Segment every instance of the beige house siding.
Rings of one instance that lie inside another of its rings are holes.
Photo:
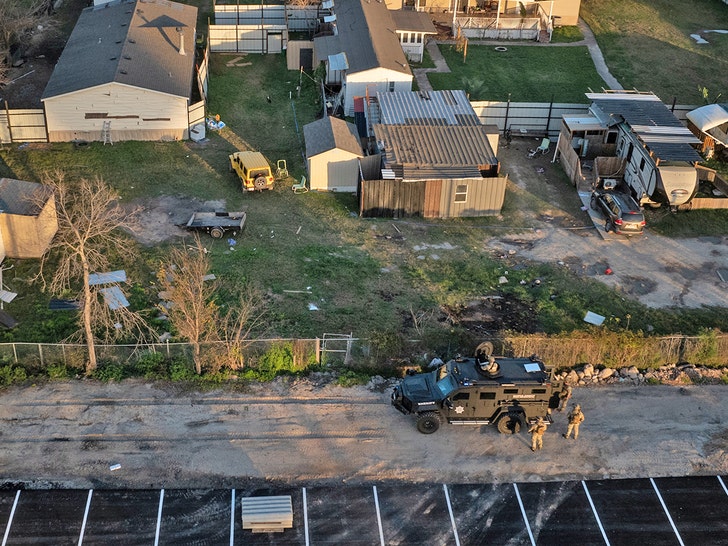
[[[498,177],[474,179],[445,179],[441,181],[440,205],[439,218],[490,216],[499,214],[504,202],[507,178],[500,176]],[[461,186],[467,187],[464,202],[455,202],[456,194]]]
[[[41,257],[48,247],[58,229],[55,201],[52,197],[46,203],[41,212],[37,216],[0,213],[0,231],[4,248],[4,253],[7,257],[23,259]]]
[[[111,83],[104,85],[46,99],[44,101],[49,139],[52,142],[66,142],[74,140],[98,141],[103,139],[102,133],[104,122],[109,120],[112,141],[135,140],[179,140],[188,138],[188,99],[117,83]]]
[[[379,68],[352,74],[346,74],[344,106],[345,110],[345,116],[354,117],[354,97],[365,96],[368,94],[371,97],[375,96],[377,92],[402,91],[411,91],[413,78],[411,74],[402,73],[386,69]]]
[[[358,183],[358,156],[346,151],[338,149],[333,149],[309,158],[308,163],[311,190],[346,192],[356,192]]]

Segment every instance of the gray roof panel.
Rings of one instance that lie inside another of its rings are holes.
[[[0,213],[12,214],[24,216],[34,216],[39,214],[42,206],[52,197],[53,191],[50,186],[43,185],[38,183],[7,178],[0,178]]]
[[[306,157],[310,158],[325,152],[336,148],[347,151],[356,155],[363,156],[363,152],[360,141],[354,125],[338,118],[328,116],[305,125],[303,129],[306,148]]]
[[[385,2],[377,0],[337,0],[334,9],[337,19],[338,34],[342,50],[346,52],[349,65],[348,73],[355,73],[378,68],[384,68],[410,75],[412,73],[399,40],[394,23]]]
[[[662,161],[679,161],[696,162],[703,159],[691,145],[700,142],[680,121],[656,95],[649,93],[626,93],[587,93],[586,95],[592,102],[591,110],[598,119],[607,125],[626,123],[641,142]]]

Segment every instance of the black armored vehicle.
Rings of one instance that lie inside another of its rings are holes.
[[[457,357],[430,372],[408,375],[395,387],[392,396],[392,405],[403,413],[417,415],[417,429],[424,434],[435,433],[443,420],[459,425],[486,425],[495,424],[501,433],[515,434],[541,417],[551,423],[551,410],[558,407],[558,395],[563,382],[553,380],[553,370],[545,365],[538,357],[514,358],[484,356],[476,354],[474,358]]]

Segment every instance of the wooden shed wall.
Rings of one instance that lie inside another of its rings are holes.
[[[499,177],[475,179],[452,179],[409,182],[398,180],[366,180],[361,182],[360,205],[360,215],[364,217],[380,217],[397,218],[411,216],[431,218],[474,217],[499,214],[504,201],[507,177]],[[467,185],[467,200],[463,203],[455,203],[455,194],[458,185]]]
[[[41,257],[48,247],[58,229],[57,217],[54,198],[50,198],[46,203],[44,207],[37,216],[12,214],[4,213],[0,214],[0,229],[7,257],[23,259]]]
[[[75,140],[96,141],[102,140],[103,125],[106,120],[110,122],[112,141],[135,140],[179,140],[188,138],[188,98],[177,97],[141,88],[113,83],[44,100],[48,133],[50,142],[66,142]]]

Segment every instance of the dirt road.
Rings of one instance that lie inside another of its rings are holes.
[[[603,238],[603,220],[594,226],[585,211],[576,229],[569,229],[549,223],[540,223],[534,218],[534,228],[526,232],[495,238],[489,242],[489,247],[515,252],[519,258],[567,266],[578,274],[591,277],[650,307],[699,307],[705,305],[728,306],[728,283],[722,281],[717,271],[728,271],[728,237],[720,236],[693,238],[667,238],[650,231],[648,224],[644,236],[630,238],[612,234]],[[528,141],[516,140],[510,148],[499,148],[499,158],[502,162],[502,168],[519,187],[528,191],[539,186],[552,192],[552,215],[557,218],[563,214],[560,203],[562,189],[554,186],[563,185],[563,181],[555,181],[550,171],[559,170],[560,166],[551,163],[552,154],[532,160],[524,159],[528,147],[534,145]],[[608,267],[614,272],[610,275],[603,274]],[[588,187],[579,187],[580,192],[588,191]],[[683,213],[687,222],[691,218]],[[577,197],[577,187],[572,191]]]
[[[457,427],[445,424],[433,436],[417,433],[413,420],[397,412],[389,403],[389,389],[376,393],[362,387],[350,389],[299,381],[291,386],[279,381],[244,394],[230,391],[182,393],[132,380],[117,384],[73,382],[10,389],[0,394],[0,466],[4,483],[43,487],[54,485],[83,488],[226,487],[244,478],[290,482],[329,483],[398,480],[410,482],[490,482],[612,477],[616,478],[728,473],[728,405],[723,403],[728,387],[708,386],[679,388],[665,386],[584,388],[575,390],[573,400],[582,404],[586,418],[579,441],[562,439],[567,417],[557,412],[554,424],[546,434],[544,451],[531,453],[528,435],[502,436],[492,427]]]

